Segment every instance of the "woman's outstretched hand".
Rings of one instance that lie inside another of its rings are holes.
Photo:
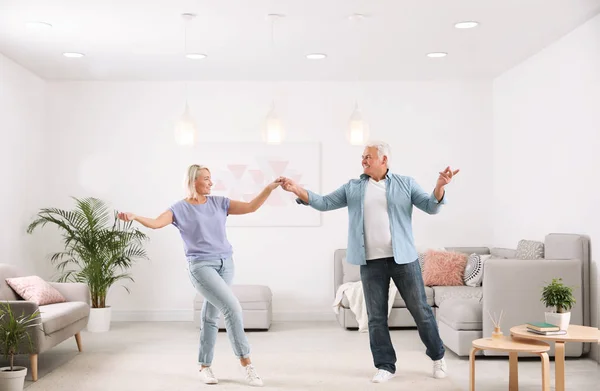
[[[132,221],[135,219],[135,215],[133,213],[127,212],[119,212],[118,214],[118,218],[123,221]]]
[[[266,186],[271,190],[273,190],[275,189],[284,183],[282,177],[280,177],[276,179],[273,182]]]

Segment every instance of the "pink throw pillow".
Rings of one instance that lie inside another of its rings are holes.
[[[442,251],[428,250],[425,255],[423,277],[425,286],[460,286],[464,285],[464,272],[468,259],[467,255],[458,252]]]
[[[5,281],[20,297],[27,301],[32,301],[39,305],[44,305],[56,303],[66,302],[66,300],[59,291],[38,276],[27,276],[25,277],[7,278]]]

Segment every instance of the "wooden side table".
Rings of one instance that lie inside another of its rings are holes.
[[[565,391],[565,342],[593,342],[598,343],[600,340],[600,332],[598,328],[576,325],[570,325],[565,335],[550,335],[546,336],[533,333],[527,330],[527,325],[523,324],[518,326],[512,327],[510,330],[511,335],[520,339],[547,341],[553,341],[555,344],[555,387],[556,391]]]
[[[509,391],[518,391],[518,353],[527,353],[539,355],[541,357],[542,369],[542,391],[550,391],[549,364],[549,358],[547,352],[550,348],[548,344],[542,341],[532,340],[514,339],[503,335],[502,337],[497,339],[487,338],[478,339],[473,341],[469,359],[470,363],[470,391],[475,391],[475,355],[477,351],[482,350],[504,351],[509,353]]]

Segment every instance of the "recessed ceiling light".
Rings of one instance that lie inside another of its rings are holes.
[[[455,24],[455,28],[460,29],[468,29],[476,27],[479,23],[475,21],[462,21],[464,22],[459,22]]]
[[[443,52],[431,52],[433,53],[428,53],[427,56],[431,58],[441,58],[447,56],[447,53]]]
[[[26,22],[26,27],[31,30],[43,30],[52,28],[52,26],[50,23],[38,21],[29,21],[31,22]]]
[[[84,54],[75,52],[67,52],[63,53],[63,56],[70,58],[79,58],[84,57]]]
[[[310,53],[312,54],[307,54],[306,57],[308,59],[324,59],[328,56],[326,54],[320,53]]]
[[[185,58],[197,60],[198,59],[203,59],[207,57],[207,55],[202,53],[189,53],[185,55],[187,57]]]
[[[190,21],[194,19],[196,16],[196,14],[192,13],[184,13],[180,15],[182,16],[182,18],[186,21]]]
[[[355,21],[360,21],[366,19],[368,16],[364,14],[360,13],[354,13],[348,17],[349,20],[354,22]]]
[[[274,23],[276,20],[280,19],[285,18],[286,15],[282,14],[274,13],[270,13],[272,14],[267,14],[266,17],[267,21],[270,21]]]

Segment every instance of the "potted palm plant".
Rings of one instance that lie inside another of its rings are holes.
[[[91,297],[91,309],[87,327],[88,331],[99,332],[109,331],[111,318],[111,307],[106,305],[106,299],[109,289],[120,280],[134,281],[129,271],[137,259],[148,259],[143,243],[148,237],[138,229],[132,226],[132,222],[123,222],[117,218],[118,212],[114,212],[112,219],[107,206],[103,201],[95,198],[75,199],[75,208],[69,211],[55,208],[43,208],[38,212],[35,220],[29,225],[27,232],[32,233],[36,227],[51,223],[63,231],[64,251],[52,254],[50,258],[60,273],[59,282],[82,282],[88,285]]]
[[[559,327],[560,330],[567,330],[570,322],[571,309],[576,302],[572,292],[572,288],[564,285],[561,278],[553,278],[551,283],[547,285],[543,288],[541,301],[545,304],[547,308],[552,308],[554,311],[545,313],[545,322]]]
[[[31,314],[23,314],[16,316],[8,303],[3,303],[0,309],[0,350],[5,359],[9,359],[9,366],[0,368],[0,390],[7,391],[22,391],[24,387],[24,382],[27,372],[27,367],[17,366],[14,365],[14,357],[19,351],[20,346],[24,343],[28,343],[30,351],[32,346],[29,329],[37,325],[38,310]]]

